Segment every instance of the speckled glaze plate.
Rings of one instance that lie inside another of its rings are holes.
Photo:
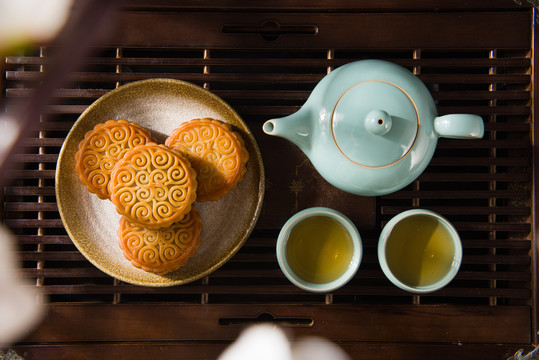
[[[255,225],[261,210],[264,190],[264,170],[259,149],[249,129],[235,111],[219,97],[200,87],[183,81],[168,79],[151,79],[130,83],[108,93],[97,100],[82,113],[65,140],[58,159],[56,174],[56,194],[59,211],[66,230],[79,251],[100,270],[120,280],[133,284],[145,286],[173,286],[191,282],[208,275],[220,267],[236,253],[247,239]],[[164,143],[165,139],[181,122],[204,117],[210,117],[230,123],[235,131],[239,132],[243,138],[250,156],[243,180],[232,190],[220,200],[212,202],[197,202],[196,205],[203,219],[202,242],[195,256],[182,268],[166,275],[157,275],[135,268],[124,257],[118,245],[117,231],[120,217],[109,200],[101,200],[82,185],[75,170],[75,157],[79,143],[87,132],[97,124],[112,119],[124,119],[135,122],[148,129],[159,143]]]

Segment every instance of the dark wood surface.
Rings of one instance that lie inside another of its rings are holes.
[[[416,1],[412,4],[390,0],[378,2],[354,1],[313,2],[291,1],[274,2],[218,1],[203,5],[197,1],[132,1],[117,16],[116,27],[70,77],[70,83],[55,92],[34,133],[24,140],[25,149],[15,156],[22,168],[5,171],[2,222],[16,233],[24,274],[48,302],[46,320],[12,348],[26,359],[179,359],[213,359],[248,325],[269,320],[290,330],[296,339],[309,335],[320,335],[340,344],[354,359],[505,359],[520,349],[532,349],[537,343],[537,279],[535,141],[533,50],[534,12],[529,2],[519,6],[515,1]],[[100,96],[127,82],[154,77],[178,78],[204,86],[232,105],[250,127],[262,152],[268,182],[263,210],[252,236],[233,259],[207,278],[187,285],[168,288],[146,288],[119,282],[96,269],[74,248],[59,218],[54,193],[55,165],[62,142],[80,113]],[[407,67],[425,82],[437,104],[439,113],[475,113],[485,120],[485,138],[475,141],[442,139],[429,166],[416,182],[394,194],[373,198],[353,196],[336,189],[324,181],[294,144],[261,133],[263,121],[297,111],[320,79],[331,70],[348,62],[368,58],[384,58]],[[294,212],[312,206],[327,206],[342,211],[355,222],[364,240],[365,254],[360,270],[349,284],[331,294],[309,294],[291,285],[279,270],[273,249],[279,228]],[[377,237],[384,224],[395,214],[417,206],[437,211],[455,224],[463,240],[464,263],[456,279],[440,292],[415,297],[392,286],[378,267],[376,252]],[[2,97],[8,112],[13,103],[28,98],[35,83],[50,64],[55,48],[35,47],[22,54],[8,56],[3,64]]]

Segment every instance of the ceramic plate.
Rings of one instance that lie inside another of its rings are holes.
[[[64,143],[59,156],[56,173],[56,194],[59,211],[66,230],[79,251],[92,263],[104,272],[118,279],[132,284],[148,286],[169,286],[187,283],[202,278],[217,269],[233,256],[245,242],[255,225],[261,209],[264,189],[264,171],[259,149],[249,129],[234,110],[221,99],[208,91],[195,85],[178,80],[164,79],[150,79],[127,84],[106,94],[88,107],[75,123]],[[97,124],[112,119],[126,119],[147,128],[160,143],[164,143],[165,139],[181,122],[204,117],[219,119],[228,123],[243,137],[250,156],[243,180],[232,190],[220,200],[212,202],[195,203],[203,219],[202,243],[195,256],[182,268],[166,275],[157,275],[135,268],[124,257],[118,245],[117,231],[120,217],[109,200],[101,200],[82,185],[75,170],[75,156],[79,143],[87,132]]]

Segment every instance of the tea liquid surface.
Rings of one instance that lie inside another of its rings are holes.
[[[338,279],[347,269],[353,256],[353,246],[352,239],[345,227],[334,219],[324,216],[313,216],[302,221],[295,226],[290,233],[286,248],[285,256],[293,272],[306,281],[313,283],[325,283]]]
[[[395,226],[388,240],[386,250],[386,257],[388,265],[394,275],[401,281],[410,286],[429,286],[443,279],[450,270],[455,256],[455,248],[448,229],[437,221],[426,216],[418,215],[403,220]]]

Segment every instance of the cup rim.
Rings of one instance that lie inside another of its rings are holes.
[[[312,207],[299,211],[287,220],[281,229],[278,236],[276,246],[276,253],[279,266],[287,279],[297,287],[307,291],[318,293],[323,293],[333,291],[343,286],[351,280],[355,275],[361,263],[363,253],[361,237],[356,227],[350,219],[343,214],[333,209],[322,207]],[[326,216],[334,219],[344,226],[351,236],[354,251],[353,252],[352,259],[346,271],[338,278],[330,282],[321,284],[309,282],[302,279],[293,272],[286,259],[286,243],[293,227],[300,222],[310,217],[317,216]]]
[[[393,217],[384,227],[379,237],[378,246],[378,257],[379,263],[386,277],[395,285],[400,288],[409,292],[423,294],[440,290],[451,282],[459,271],[462,261],[462,245],[459,233],[449,221],[441,215],[433,211],[424,209],[411,209],[400,213]],[[455,253],[450,271],[444,277],[434,284],[427,286],[420,286],[416,287],[408,285],[397,278],[390,269],[385,256],[385,248],[390,235],[397,223],[407,218],[419,215],[428,216],[433,217],[440,221],[452,235],[451,237],[455,247]]]

